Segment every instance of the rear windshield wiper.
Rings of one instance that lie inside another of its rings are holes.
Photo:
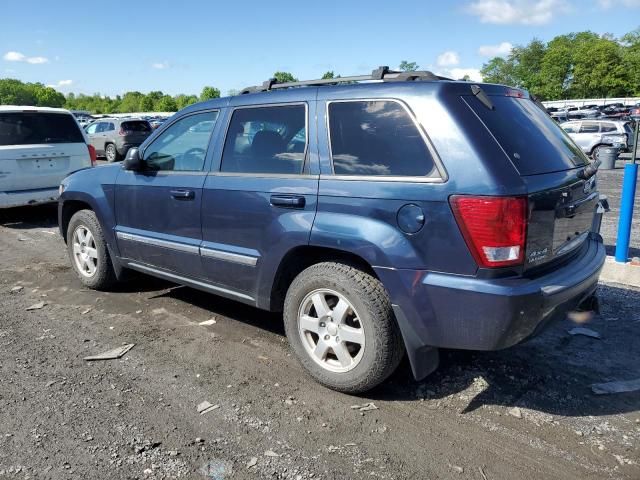
[[[471,90],[474,96],[486,107],[491,110],[496,109],[488,96],[480,86],[476,85],[471,85]]]
[[[588,165],[578,172],[577,175],[578,178],[586,180],[590,178],[595,175],[598,169],[601,164],[601,160],[597,160],[592,163]]]

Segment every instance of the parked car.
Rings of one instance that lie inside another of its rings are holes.
[[[597,157],[601,148],[612,146],[624,151],[632,148],[633,136],[633,131],[630,126],[629,122],[619,121],[601,121],[583,120],[566,122],[561,124],[562,129],[571,137],[584,153],[588,154],[595,158]]]
[[[344,392],[363,392],[386,380],[407,352],[415,377],[421,379],[438,367],[438,348],[497,350],[522,342],[568,311],[592,300],[606,253],[594,221],[599,200],[593,164],[525,91],[497,85],[443,80],[429,72],[412,72],[411,77],[382,67],[369,76],[324,80],[295,83],[306,88],[290,88],[272,81],[245,90],[246,94],[191,105],[173,116],[162,130],[128,153],[124,163],[75,174],[62,181],[58,223],[79,281],[91,289],[109,289],[131,269],[233,299],[262,309],[283,312],[287,339],[302,365],[319,383]]]
[[[149,122],[153,130],[154,130],[161,126],[166,120],[165,118],[153,118],[149,120]]]
[[[96,150],[97,154],[106,157],[107,161],[112,162],[120,161],[130,148],[139,146],[151,133],[152,129],[148,121],[139,119],[125,118],[103,118],[91,124],[85,128],[87,134],[90,142]]]
[[[72,172],[92,166],[95,161],[95,152],[87,144],[87,140],[71,113],[67,110],[42,107],[18,106],[0,106],[0,208],[55,202],[58,197],[58,188],[60,181]]]

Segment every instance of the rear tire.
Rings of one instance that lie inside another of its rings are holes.
[[[122,157],[118,152],[114,144],[110,143],[109,143],[105,145],[105,156],[108,162],[112,163],[113,162],[119,161],[123,158]]]
[[[67,231],[67,248],[72,265],[81,282],[89,288],[97,290],[109,290],[117,281],[101,226],[94,212],[90,210],[80,210],[73,215],[69,223]]]
[[[304,368],[321,384],[335,390],[348,393],[360,393],[369,390],[383,382],[394,372],[404,355],[403,341],[395,319],[389,297],[381,282],[370,274],[351,266],[339,263],[327,262],[313,265],[302,272],[294,279],[286,295],[284,307],[284,320],[285,330],[290,344]]]

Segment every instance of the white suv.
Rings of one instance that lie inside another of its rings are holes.
[[[95,165],[95,150],[88,144],[86,136],[71,113],[65,109],[23,106],[0,106],[0,208],[37,204],[57,201],[60,181],[72,172]]]
[[[601,147],[612,146],[625,151],[632,148],[633,136],[633,131],[630,126],[629,122],[620,121],[592,120],[577,120],[575,121],[565,122],[560,125],[563,130],[565,130],[578,146],[586,153],[593,156],[594,158],[598,156],[598,152]]]

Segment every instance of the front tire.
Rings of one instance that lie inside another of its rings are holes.
[[[386,380],[398,366],[404,354],[403,342],[396,322],[388,295],[379,280],[367,273],[354,267],[339,263],[327,262],[313,265],[302,272],[294,279],[286,295],[284,307],[284,321],[287,337],[295,353],[305,369],[321,384],[338,391],[349,393],[360,393],[371,389]]]
[[[72,216],[67,229],[67,248],[72,265],[81,282],[87,287],[97,290],[108,290],[117,282],[116,277],[101,226],[94,212],[90,210],[80,210]]]
[[[594,161],[599,159],[600,153],[603,148],[608,147],[605,145],[598,145],[592,149],[592,158]]]

